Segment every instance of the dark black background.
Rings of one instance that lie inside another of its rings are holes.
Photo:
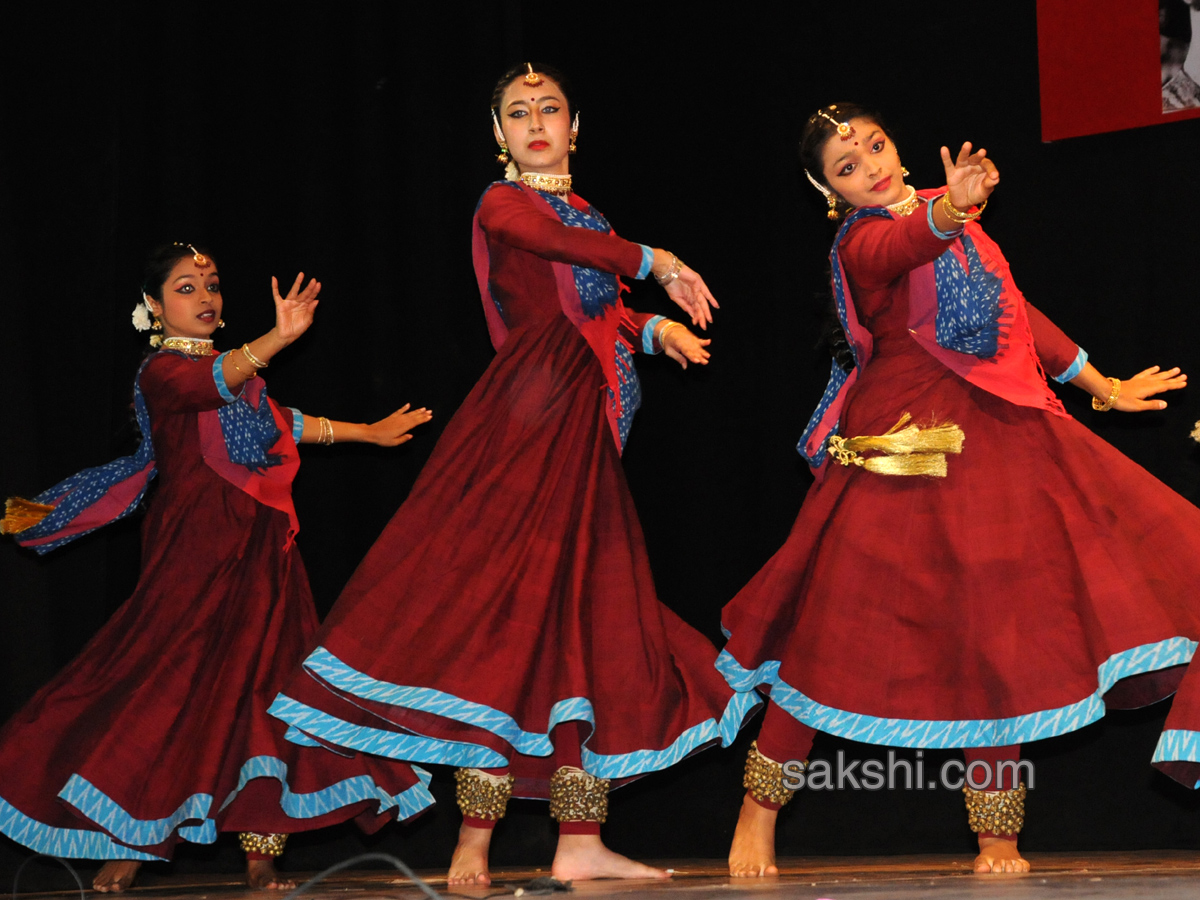
[[[794,159],[800,124],[819,105],[846,98],[882,107],[917,186],[939,183],[938,146],[970,139],[987,147],[1004,179],[985,217],[1027,295],[1088,350],[1101,371],[1124,377],[1155,362],[1195,369],[1199,121],[1047,144],[1040,141],[1034,4],[868,3],[724,4],[508,3],[315,3],[10,5],[0,41],[0,329],[4,378],[0,419],[0,492],[32,494],[81,468],[133,451],[129,387],[145,341],[129,326],[145,250],[164,239],[207,243],[217,252],[226,300],[224,346],[254,338],[272,323],[269,276],[311,272],[325,283],[316,326],[270,368],[271,394],[280,401],[335,418],[370,421],[411,400],[437,415],[405,448],[307,447],[296,489],[302,548],[322,615],[411,485],[439,434],[492,355],[470,264],[469,221],[482,187],[498,176],[487,108],[493,79],[515,60],[553,61],[573,75],[582,124],[575,185],[627,238],[674,250],[700,271],[720,301],[709,368],[684,372],[660,357],[639,362],[646,399],[624,456],[662,600],[717,642],[720,608],[783,541],[811,478],[792,447],[822,389],[829,365],[815,348],[830,227]],[[1166,707],[1160,705],[1025,748],[1038,770],[1022,845],[1032,850],[1200,846],[1194,796],[1148,767]],[[0,714],[9,715],[63,666],[131,591],[138,573],[138,521],[128,520],[40,560],[7,542],[0,549],[4,651],[0,656]],[[746,735],[733,749],[711,751],[614,794],[607,841],[639,857],[723,857],[738,808]],[[961,797],[949,791],[803,793],[780,819],[780,853],[972,852]],[[1200,455],[1187,434],[1200,413],[1196,389],[1172,395],[1165,413],[1095,415],[1070,387],[1061,391],[1071,412],[1193,502],[1200,493]],[[314,869],[370,845],[429,868],[447,864],[458,819],[445,771],[434,778],[441,805],[415,823],[363,840],[351,827],[294,838],[285,866]],[[539,804],[515,802],[493,845],[495,864],[549,862],[554,834]],[[226,838],[217,848],[181,846],[174,871],[238,868],[238,857]],[[884,759],[886,750],[821,737],[815,754]],[[670,314],[663,292],[638,283],[629,305]],[[0,874],[12,871],[26,851],[1,841]],[[61,872],[43,867],[31,882],[64,883]],[[950,754],[927,753],[927,772]]]

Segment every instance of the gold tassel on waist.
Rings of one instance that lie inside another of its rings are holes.
[[[855,465],[879,474],[890,475],[924,475],[943,478],[947,475],[946,453],[960,454],[965,435],[959,426],[949,423],[923,428],[911,423],[911,415],[906,412],[894,426],[881,436],[861,436],[846,438],[836,435],[829,438],[828,446],[835,460],[844,466]],[[860,453],[874,451],[885,455],[865,459]]]
[[[39,504],[19,497],[13,497],[6,500],[4,517],[0,522],[0,534],[18,534],[37,524],[56,507],[52,505]]]

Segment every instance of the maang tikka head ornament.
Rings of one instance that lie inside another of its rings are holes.
[[[173,246],[181,247],[185,247],[192,252],[194,264],[199,268],[207,268],[212,265],[211,260],[205,255],[196,250],[192,244],[188,243],[175,242]]]
[[[532,64],[527,62],[528,73],[524,77],[524,84],[531,87],[535,87],[541,85],[543,81],[542,77],[534,71]]]
[[[813,118],[821,117],[833,124],[841,141],[849,140],[856,132],[853,126],[847,121],[838,122],[830,113],[837,113],[837,108],[836,104],[831,104],[826,108],[820,109],[814,114]]]

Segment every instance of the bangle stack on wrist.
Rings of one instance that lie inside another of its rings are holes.
[[[672,254],[672,261],[669,270],[662,276],[654,275],[656,282],[661,286],[665,287],[674,281],[678,278],[684,264],[679,259],[676,255]]]
[[[661,349],[665,351],[666,347],[665,346],[664,339],[667,332],[673,327],[681,327],[679,322],[672,321],[668,321],[662,325],[657,334],[657,340]]]
[[[268,368],[268,363],[261,361],[250,351],[248,343],[244,343],[241,348],[241,351],[249,363],[257,370]]]
[[[982,214],[988,203],[987,199],[973,212],[960,210],[953,203],[950,198],[949,191],[942,197],[942,210],[949,219],[956,224],[961,225],[979,218]]]
[[[319,432],[317,443],[323,445],[332,445],[334,442],[334,436],[332,427],[330,422],[326,417],[322,416],[318,418]]]
[[[1111,410],[1119,398],[1121,391],[1121,383],[1119,379],[1114,377],[1108,378],[1112,386],[1109,396],[1105,402],[1093,396],[1092,403],[1092,407],[1095,411],[1102,412]]]

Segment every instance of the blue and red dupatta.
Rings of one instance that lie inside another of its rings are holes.
[[[297,448],[280,410],[267,396],[265,381],[257,377],[246,382],[236,400],[221,408],[198,413],[201,450],[207,465],[221,476],[262,503],[287,513],[290,523],[286,548],[291,546],[299,525],[291,497],[291,484],[299,464]],[[39,522],[15,534],[15,540],[42,555],[134,512],[157,473],[150,418],[140,386],[142,371],[157,354],[144,360],[134,381],[134,412],[142,440],[134,454],[80,472],[35,496],[33,503],[53,507]],[[214,357],[214,372],[219,367],[224,355]],[[186,356],[170,349],[158,352]]]
[[[1023,295],[1013,281],[1009,267],[999,248],[973,220],[938,259],[910,271],[909,332],[920,346],[967,381],[1014,404],[1043,409],[1057,416],[1069,416],[1048,385],[1037,356]],[[828,385],[797,446],[818,479],[823,475],[828,438],[838,432],[846,398],[860,371],[872,358],[873,336],[858,320],[839,253],[840,243],[854,223],[872,216],[898,218],[883,207],[865,207],[853,211],[840,227],[831,250],[832,286],[837,313],[856,361],[848,374],[834,360]],[[926,200],[946,193],[943,188],[918,192]]]
[[[626,312],[620,295],[628,289],[615,274],[581,266],[551,261],[563,313],[580,332],[591,348],[602,368],[608,388],[607,416],[619,453],[623,449],[634,414],[641,403],[640,383],[633,365],[633,348],[621,330],[637,332]],[[500,306],[491,293],[489,281],[489,258],[485,235],[479,221],[478,205],[473,222],[473,261],[490,336],[495,349],[499,350],[509,333]],[[485,192],[501,187],[524,190],[535,204],[547,209],[566,225],[613,234],[611,226],[590,204],[586,212],[576,208],[564,199],[540,193],[520,183],[499,180],[488,186]]]

